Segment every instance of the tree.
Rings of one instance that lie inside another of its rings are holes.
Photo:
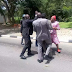
[[[27,14],[25,13],[31,14],[29,15],[33,18],[36,10],[40,11],[39,8],[40,8],[42,4],[41,0],[23,0],[25,1],[21,1],[20,5],[23,11],[23,13],[24,13]]]
[[[8,19],[10,23],[14,23],[15,22],[14,17],[15,10],[16,8],[16,4],[17,0],[1,0],[1,3],[6,7]]]
[[[39,8],[41,7],[42,3],[42,1],[40,0],[25,0],[27,4],[27,7],[30,8],[30,15],[33,16],[34,16],[34,14],[36,10],[40,11]]]
[[[71,15],[72,17],[72,0],[42,0],[42,4],[43,3],[40,9],[42,11],[40,12],[45,12],[48,19],[49,18],[50,19],[52,15],[56,15],[58,20],[61,21],[67,21],[67,20]]]
[[[0,14],[3,16],[4,20],[4,24],[6,24],[6,21],[5,12],[2,8],[0,3]]]

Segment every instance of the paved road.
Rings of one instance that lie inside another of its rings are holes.
[[[69,72],[67,71],[72,72],[72,44],[70,43],[60,43],[60,48],[62,52],[60,53],[62,54],[58,54],[56,51],[54,43],[52,47],[53,49],[53,55],[54,59],[50,60],[50,62],[46,64],[44,64],[48,61],[46,60],[44,60],[44,62],[40,64],[37,62],[37,48],[35,47],[34,40],[32,40],[33,44],[32,45],[32,52],[36,54],[35,55],[31,57],[29,57],[25,60],[20,59],[19,56],[21,51],[23,47],[23,46],[20,45],[20,39],[15,39],[11,38],[13,39],[9,38],[0,38],[0,72]],[[25,55],[27,56],[26,53]]]

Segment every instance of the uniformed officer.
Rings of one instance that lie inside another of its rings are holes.
[[[24,47],[20,55],[21,59],[26,59],[26,56],[25,58],[24,54],[26,50],[27,49],[28,49],[28,53],[27,53],[29,57],[29,55],[33,55],[31,52],[31,43],[30,36],[31,32],[30,34],[30,29],[32,24],[32,20],[28,20],[30,19],[30,17],[27,13],[25,16],[25,18],[22,23],[21,28],[21,33],[24,39],[25,43]]]

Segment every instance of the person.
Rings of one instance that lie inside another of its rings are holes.
[[[51,22],[53,23],[51,23],[53,28],[54,29],[49,32],[51,32],[51,36],[52,42],[53,43],[55,44],[57,48],[57,52],[60,53],[61,52],[59,48],[59,45],[58,44],[60,43],[58,37],[57,36],[57,32],[55,31],[60,30],[59,23],[60,22],[56,21],[56,16],[55,15],[51,17]]]
[[[31,52],[31,46],[30,33],[29,34],[30,28],[30,24],[32,24],[32,21],[28,19],[30,19],[30,16],[27,14],[26,13],[25,20],[23,20],[21,27],[21,33],[25,42],[25,45],[20,55],[21,59],[26,59],[26,57],[24,55],[27,48],[28,50],[27,56],[28,54],[28,56],[33,55]]]
[[[38,19],[37,18],[38,11],[35,11],[35,16],[34,20]]]
[[[44,52],[42,53],[47,52],[47,50],[46,43],[43,43],[43,44],[42,52]],[[52,59],[52,49],[50,49],[50,50],[49,54],[46,58],[50,57],[48,58]],[[42,18],[45,19],[46,19],[46,14],[44,13],[42,13]]]
[[[25,14],[24,13],[21,20],[20,21],[21,26],[22,24],[22,23],[25,18]],[[21,44],[22,45],[24,45],[23,41],[23,37],[22,35]]]
[[[46,43],[47,45],[47,50],[45,55],[46,57],[49,53],[50,49],[52,43],[50,34],[49,30],[53,29],[52,28],[50,20],[46,19],[42,19],[41,13],[37,13],[39,14],[37,15],[38,19],[34,21],[33,22],[34,31],[36,32],[38,44],[38,60],[36,60],[40,63],[43,62],[43,58],[42,49],[43,43]]]

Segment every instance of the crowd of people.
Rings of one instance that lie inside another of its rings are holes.
[[[21,23],[21,31],[22,39],[21,44],[25,46],[24,47],[20,55],[21,59],[26,59],[25,55],[24,55],[27,49],[28,49],[28,51],[27,55],[29,56],[33,55],[31,52],[31,42],[30,35],[34,34],[33,33],[34,30],[36,33],[36,46],[38,46],[38,60],[36,60],[40,63],[43,62],[44,58],[47,58],[51,49],[52,43],[54,43],[55,44],[57,48],[57,52],[60,53],[61,52],[59,48],[59,45],[58,44],[60,43],[58,39],[56,30],[60,30],[59,23],[60,22],[56,21],[56,16],[55,15],[51,17],[51,20],[47,19],[46,20],[45,13],[41,13],[43,14],[39,13],[41,12],[35,11],[35,18],[31,20],[30,21],[30,16],[27,14],[23,14],[23,18],[20,23]],[[25,42],[26,43],[23,43],[23,39]],[[45,56],[44,54],[45,52]]]

